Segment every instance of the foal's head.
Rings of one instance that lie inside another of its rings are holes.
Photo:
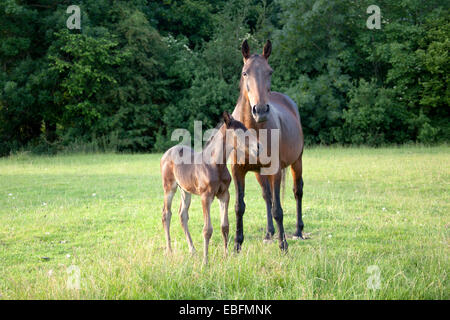
[[[245,156],[246,163],[252,163],[248,160],[251,159],[256,160],[262,148],[258,141],[256,133],[253,129],[249,130],[243,123],[235,119],[225,110],[223,113],[223,118],[227,131],[226,138],[227,136],[226,143],[227,145],[238,152],[238,154]],[[231,135],[231,140],[230,137],[229,132]]]
[[[269,97],[271,86],[271,76],[273,71],[268,63],[268,59],[271,53],[272,47],[271,43],[268,39],[264,47],[262,55],[255,54],[251,55],[249,46],[246,39],[243,41],[241,50],[242,52],[244,63],[242,70],[241,87],[242,92],[247,96],[250,103],[251,113],[256,122],[266,122],[270,111],[269,101]]]

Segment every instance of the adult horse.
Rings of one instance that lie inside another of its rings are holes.
[[[251,55],[249,45],[245,39],[241,48],[244,63],[240,81],[240,95],[232,116],[242,122],[247,128],[256,130],[259,138],[260,129],[266,129],[268,138],[265,152],[271,153],[273,148],[279,148],[279,165],[275,173],[270,175],[262,175],[261,170],[264,165],[259,162],[255,164],[244,164],[234,161],[231,166],[233,179],[235,184],[236,196],[235,210],[236,214],[236,227],[235,250],[240,251],[244,239],[243,230],[243,215],[245,211],[244,195],[245,185],[245,176],[247,172],[254,171],[257,179],[262,189],[262,195],[266,203],[267,217],[267,228],[266,239],[270,239],[275,233],[272,217],[275,219],[279,233],[279,245],[282,250],[287,250],[288,246],[283,225],[283,211],[280,201],[280,187],[284,172],[284,168],[290,166],[294,182],[293,190],[297,204],[296,209],[297,213],[296,230],[293,238],[303,239],[302,202],[303,189],[302,168],[302,157],[304,142],[303,133],[298,108],[294,101],[282,93],[271,91],[271,75],[273,71],[268,62],[272,47],[271,42],[268,40],[264,47],[262,55],[255,54]],[[274,129],[279,131],[279,141],[271,141],[271,133]]]

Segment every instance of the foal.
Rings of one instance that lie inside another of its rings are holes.
[[[177,145],[169,149],[163,156],[160,163],[164,193],[164,205],[162,215],[162,221],[165,232],[168,252],[171,251],[170,231],[171,209],[172,200],[178,186],[180,187],[182,200],[180,205],[179,212],[181,223],[186,236],[190,252],[194,254],[195,250],[188,228],[188,213],[192,193],[201,196],[204,222],[203,234],[204,238],[204,250],[203,263],[208,263],[208,248],[213,229],[210,217],[210,206],[215,197],[219,199],[221,227],[224,244],[225,254],[227,250],[229,228],[228,215],[229,193],[228,189],[231,181],[231,176],[226,165],[227,158],[232,150],[244,153],[245,161],[256,160],[259,150],[259,144],[255,135],[247,131],[247,129],[241,122],[234,119],[225,111],[223,115],[224,123],[217,132],[208,142],[202,152],[195,152],[188,146]],[[246,135],[250,139],[245,139]]]

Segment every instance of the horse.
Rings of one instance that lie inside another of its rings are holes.
[[[192,194],[199,195],[201,199],[204,223],[203,231],[204,243],[203,263],[208,264],[208,250],[209,242],[213,232],[210,216],[210,206],[216,196],[219,201],[220,209],[221,229],[224,243],[225,255],[227,251],[229,227],[228,214],[228,207],[230,196],[228,189],[231,181],[231,176],[226,165],[227,159],[232,151],[241,151],[245,157],[244,162],[257,158],[260,147],[254,134],[252,139],[245,139],[249,134],[246,127],[239,121],[235,119],[225,111],[223,115],[224,123],[205,145],[204,149],[200,152],[195,152],[189,146],[177,145],[167,150],[161,159],[160,164],[164,194],[164,203],[162,213],[162,221],[165,232],[167,250],[171,253],[170,226],[172,200],[178,186],[181,191],[181,201],[179,212],[181,223],[188,243],[190,254],[196,253],[188,228],[189,208]]]
[[[232,163],[232,174],[235,185],[236,197],[235,209],[236,219],[235,251],[239,252],[244,239],[243,228],[243,217],[245,210],[244,194],[245,188],[245,176],[247,172],[254,171],[257,179],[262,189],[262,195],[266,205],[267,217],[267,227],[265,240],[271,240],[275,232],[272,217],[275,219],[279,233],[278,237],[280,250],[287,250],[288,246],[283,225],[283,211],[280,201],[280,185],[284,177],[285,168],[290,166],[294,182],[293,190],[296,201],[296,230],[292,239],[303,239],[302,200],[303,195],[302,158],[304,143],[303,132],[299,113],[296,103],[286,95],[278,92],[271,91],[271,77],[273,70],[267,62],[272,50],[272,44],[268,39],[261,54],[250,54],[250,49],[246,39],[244,40],[241,47],[243,58],[243,64],[240,82],[240,94],[232,116],[242,122],[247,128],[256,130],[259,139],[261,129],[266,129],[268,133],[274,130],[279,130],[279,141],[271,141],[269,133],[266,147],[269,151],[273,148],[279,147],[279,167],[275,174],[267,175],[261,174],[262,163],[248,164]]]

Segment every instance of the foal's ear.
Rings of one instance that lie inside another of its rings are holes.
[[[244,40],[242,44],[241,49],[244,60],[244,63],[250,56],[250,50],[247,40]]]
[[[268,59],[271,53],[272,49],[272,45],[270,41],[271,40],[267,40],[267,41],[263,49],[263,56],[267,59]]]
[[[226,127],[229,127],[230,126],[233,119],[231,115],[226,111],[224,111],[223,114],[223,119],[225,123]]]

